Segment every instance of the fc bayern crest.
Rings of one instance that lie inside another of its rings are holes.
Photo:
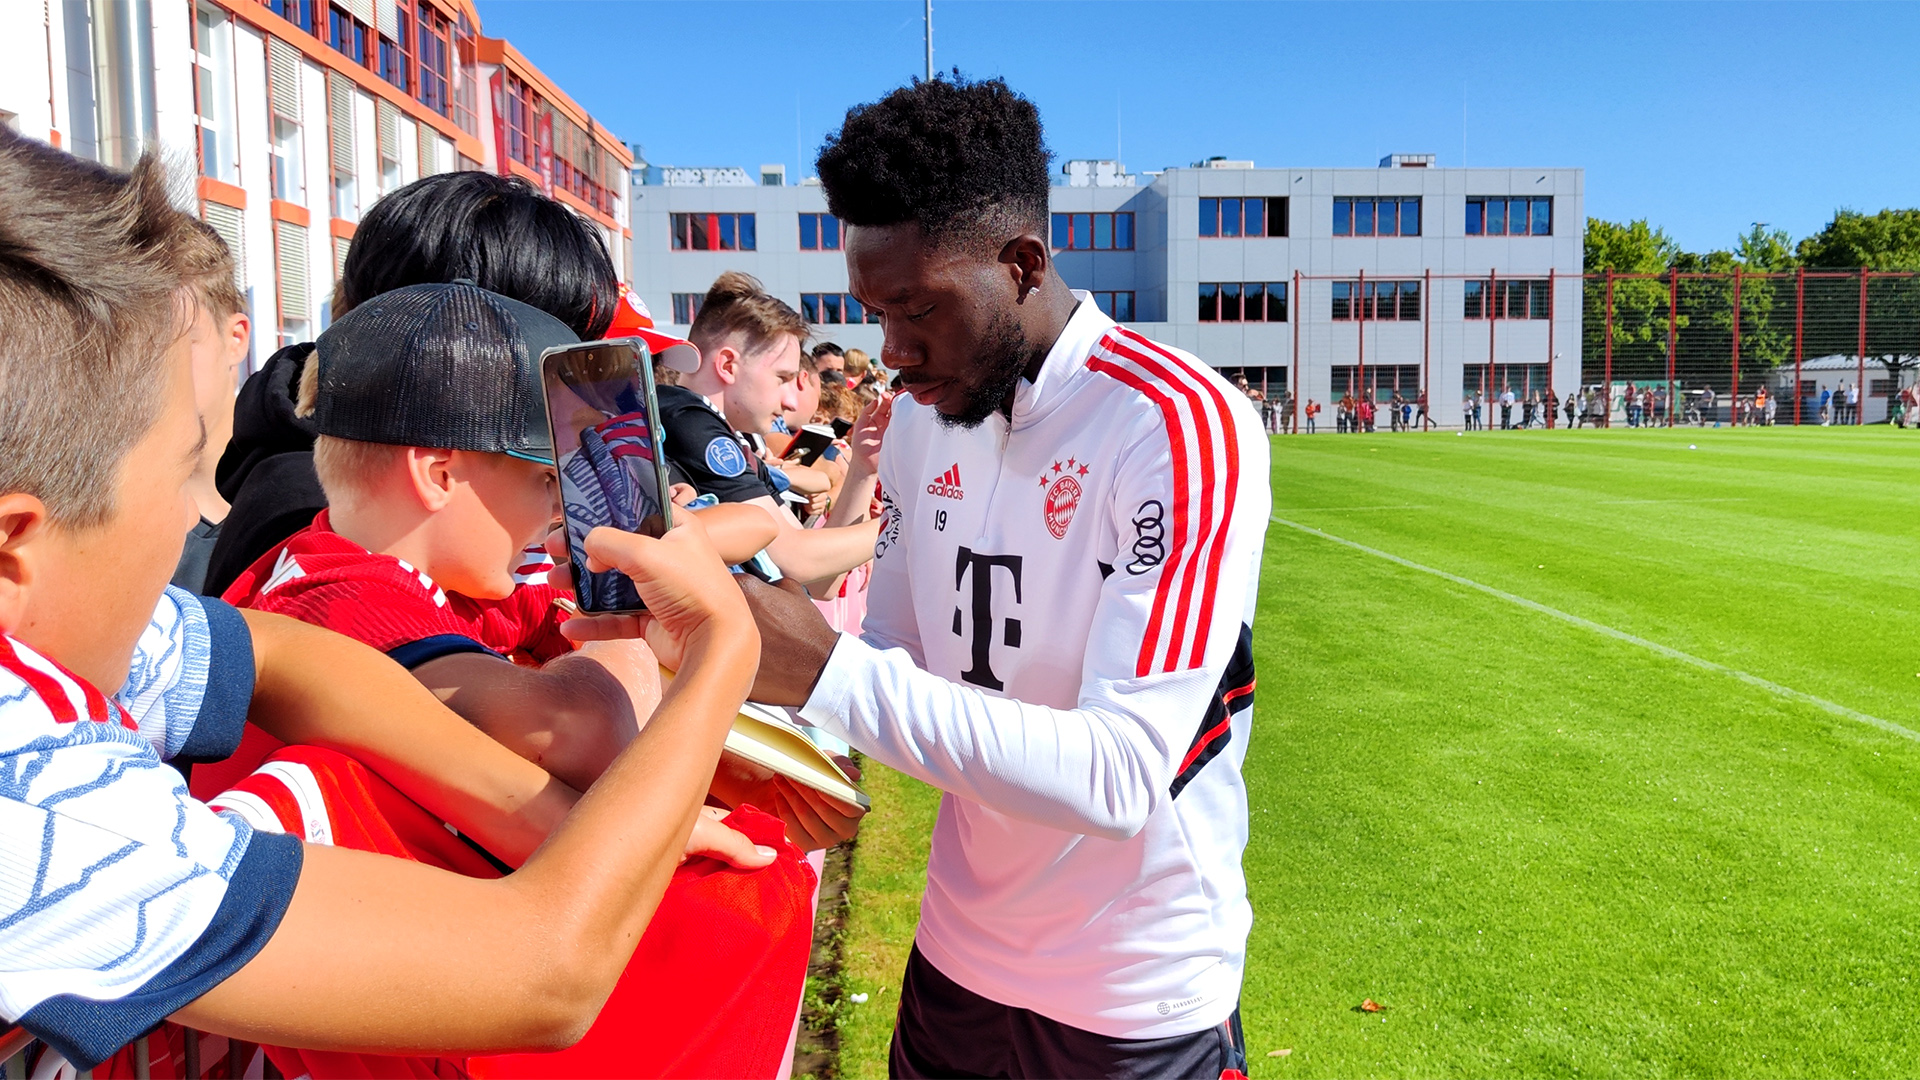
[[[1064,538],[1083,496],[1083,488],[1078,478],[1087,476],[1090,467],[1070,457],[1064,463],[1056,461],[1040,479],[1041,486],[1046,489],[1043,505],[1044,517],[1049,532],[1056,539]]]

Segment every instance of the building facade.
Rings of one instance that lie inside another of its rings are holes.
[[[1381,400],[1428,390],[1436,421],[1459,424],[1464,395],[1555,391],[1561,397],[1580,383],[1584,210],[1582,169],[1437,169],[1429,156],[1396,155],[1369,169],[1276,169],[1220,159],[1135,177],[1113,162],[1068,161],[1051,195],[1051,240],[1062,276],[1121,321],[1278,394],[1289,387],[1325,404],[1345,393],[1371,391]],[[745,269],[802,311],[823,338],[878,354],[880,329],[847,292],[839,229],[817,184],[786,185],[777,170],[646,168],[635,171],[632,285],[655,313],[685,327],[707,285],[724,269]]]
[[[484,37],[472,0],[48,0],[0,6],[0,123],[82,156],[123,168],[154,147],[195,184],[181,199],[221,234],[235,254],[240,287],[252,308],[255,365],[279,345],[311,339],[331,320],[331,294],[361,216],[380,196],[422,176],[464,169],[520,175],[542,186],[596,227],[622,274],[630,261],[628,207],[629,150],[506,42]]]

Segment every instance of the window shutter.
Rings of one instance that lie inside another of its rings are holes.
[[[362,22],[370,26],[374,26],[376,21],[373,0],[344,0],[344,5],[351,14]]]
[[[329,71],[327,75],[329,104],[330,159],[334,175],[354,175],[354,158],[353,90],[351,81],[337,72]]]
[[[278,293],[282,318],[306,321],[310,305],[307,228],[288,222],[274,222],[275,250],[278,267]]]
[[[399,115],[397,107],[383,97],[376,100],[376,126],[378,134],[379,153],[382,159],[395,161],[399,161],[398,136],[398,125]]]
[[[344,268],[351,242],[348,238],[340,237],[335,237],[333,241],[334,247],[334,276],[336,281],[344,277]]]
[[[440,143],[438,134],[426,123],[416,123],[418,150],[419,174],[423,177],[445,171],[439,152]]]
[[[202,218],[224,241],[233,259],[236,284],[244,294],[247,279],[245,259],[243,214],[241,210],[214,202],[206,202],[203,206]]]
[[[373,0],[378,18],[376,28],[379,33],[394,41],[399,39],[398,27],[397,0]]]
[[[269,37],[268,42],[268,72],[270,107],[273,113],[295,123],[301,122],[301,67],[300,54],[294,47],[279,39]]]

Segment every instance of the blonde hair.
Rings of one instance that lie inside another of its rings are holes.
[[[849,376],[863,376],[868,372],[870,365],[870,356],[859,348],[849,349],[844,353],[845,366]]]
[[[186,283],[198,301],[217,322],[245,309],[245,304],[236,281],[235,260],[226,243],[212,227],[197,219],[189,218],[176,252]]]
[[[369,494],[370,480],[391,468],[393,462],[408,449],[404,446],[347,439],[320,434],[315,440],[313,451],[314,468],[329,502],[351,505]],[[301,419],[313,416],[317,408],[319,378],[317,353],[310,351],[302,367],[296,396],[295,415]]]
[[[783,335],[791,335],[804,342],[811,331],[805,320],[787,304],[767,293],[756,278],[740,271],[727,271],[715,281],[705,296],[689,331],[689,339],[707,356],[725,337],[740,336],[743,356],[761,352]]]
[[[125,173],[77,158],[0,127],[0,492],[31,494],[44,504],[52,521],[73,529],[94,526],[111,519],[120,462],[155,422],[168,370],[167,352],[189,323],[176,251],[190,221],[170,202],[167,171],[151,152]]]

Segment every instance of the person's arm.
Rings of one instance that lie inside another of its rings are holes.
[[[779,523],[764,508],[748,503],[724,503],[688,512],[699,517],[720,557],[730,565],[737,565],[750,559],[775,539],[780,531]]]
[[[784,527],[766,550],[781,571],[802,584],[833,578],[871,559],[879,530],[877,521],[866,521],[846,526],[809,529],[799,527],[797,521],[792,528]]]
[[[381,653],[351,638],[283,616],[249,610],[241,612],[253,637],[256,677],[248,720],[282,742],[330,747],[354,756],[433,814],[455,825],[500,858],[516,864],[533,852],[578,798],[576,791],[508,750],[450,711],[408,672]]]
[[[746,694],[759,659],[759,638],[740,595],[697,527],[684,522],[661,541],[597,528],[586,542],[598,570],[603,559],[633,576],[649,609],[648,623],[678,648],[681,673],[652,721],[520,870],[500,880],[471,879],[416,863],[330,847],[309,846],[291,902],[271,938],[241,969],[173,1015],[182,1024],[231,1037],[316,1049],[370,1052],[475,1052],[562,1048],[584,1033],[625,967],[673,872],[733,717]],[[386,688],[396,697],[427,693],[395,668],[403,683]]]
[[[658,694],[657,664],[641,642],[603,642],[594,646],[606,656],[571,654],[555,658],[536,670],[488,653],[464,652],[437,657],[415,667],[412,674],[448,707],[497,742],[576,789],[586,790],[633,739],[645,717],[636,713],[636,696],[650,713]],[[654,690],[647,691],[641,676],[653,676]],[[618,652],[636,649],[645,656],[625,657]],[[618,677],[611,668],[620,668],[627,678]]]
[[[1115,471],[1122,487],[1102,528],[1114,530],[1108,550],[1131,551],[1141,506],[1158,501],[1169,533],[1185,524],[1189,535],[1169,538],[1164,562],[1129,564],[1119,557],[1105,581],[1089,566],[1085,586],[1101,590],[1075,708],[1057,708],[1001,697],[925,672],[905,648],[838,634],[792,617],[763,621],[767,651],[755,700],[803,706],[800,715],[890,767],[1008,815],[1068,831],[1118,839],[1134,835],[1165,798],[1240,642],[1242,621],[1250,613],[1268,514],[1267,449],[1254,418],[1232,410],[1239,448],[1215,470],[1231,481],[1231,490],[1176,489],[1168,435],[1157,423],[1123,455]],[[871,593],[880,602],[881,574],[902,552],[890,551],[878,561]]]
[[[886,430],[891,422],[894,398],[893,394],[886,394],[863,408],[849,434],[850,459],[846,478],[826,521],[827,527],[840,527],[868,520],[878,481],[879,460]]]

